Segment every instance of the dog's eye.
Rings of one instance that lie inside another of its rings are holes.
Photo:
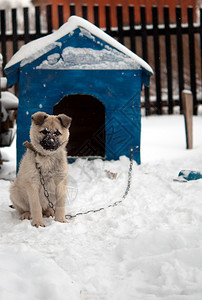
[[[60,131],[58,130],[57,129],[54,133],[54,135],[58,136],[61,135]]]
[[[46,135],[50,134],[50,130],[47,128],[46,128],[43,130],[39,132],[43,134]]]

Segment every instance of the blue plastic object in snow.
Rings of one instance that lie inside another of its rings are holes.
[[[197,180],[202,178],[202,174],[198,171],[185,170],[181,170],[179,173],[177,178],[174,179],[177,181],[186,181]]]

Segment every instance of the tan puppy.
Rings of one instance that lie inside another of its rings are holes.
[[[65,206],[66,190],[68,175],[68,168],[66,150],[65,148],[69,138],[69,129],[72,119],[63,114],[57,116],[49,115],[43,112],[36,112],[32,117],[32,124],[30,130],[30,135],[31,143],[25,142],[25,146],[28,148],[22,159],[17,177],[11,186],[10,191],[10,197],[14,206],[21,214],[21,219],[32,219],[31,224],[36,227],[44,225],[42,216],[55,216],[55,220],[61,222],[66,222],[65,213]],[[54,205],[53,209],[50,208],[49,203],[50,202]]]

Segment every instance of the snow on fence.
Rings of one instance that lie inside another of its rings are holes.
[[[140,7],[140,24],[135,23],[135,6],[128,6],[128,13],[129,23],[127,26],[123,25],[123,10],[121,5],[116,7],[116,12],[112,11],[108,4],[105,8],[105,27],[103,30],[126,46],[150,64],[154,71],[154,75],[151,81],[150,88],[146,87],[143,92],[141,104],[142,108],[146,115],[167,113],[172,114],[176,109],[182,113],[182,90],[187,89],[191,90],[193,95],[193,113],[197,114],[198,105],[202,103],[202,9],[198,9],[199,23],[194,23],[194,17],[196,13],[191,6],[187,8],[187,24],[182,23],[182,11],[180,7],[176,7],[175,12],[176,24],[170,23],[170,12],[169,7],[164,7],[164,20],[163,24],[159,24],[159,13],[157,7],[152,7],[152,20],[151,24],[147,24],[147,11],[145,7]],[[6,27],[6,14],[4,10],[0,10],[0,23],[1,27],[0,40],[0,51],[3,56],[3,67],[7,63],[13,54],[18,50],[21,45],[37,38],[42,37],[53,32],[52,11],[52,6],[47,4],[45,12],[39,7],[35,7],[34,28],[29,16],[29,8],[24,8],[23,13],[24,23],[23,28],[18,29],[17,22],[17,10],[13,8],[11,14],[12,24],[12,28],[9,32]],[[93,6],[94,24],[99,26],[100,22],[100,16],[99,5]],[[62,5],[58,5],[58,27],[64,23],[64,11]],[[81,12],[83,18],[88,19],[88,6],[83,4]],[[111,18],[112,14],[116,14],[117,22],[117,28],[111,27]],[[70,5],[69,14],[73,16],[76,12],[75,5]]]

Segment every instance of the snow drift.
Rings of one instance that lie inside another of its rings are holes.
[[[139,166],[135,164],[133,169],[131,190],[122,204],[97,213],[78,217],[71,220],[66,224],[54,222],[52,218],[45,219],[45,228],[36,228],[31,226],[28,220],[20,221],[18,213],[9,208],[9,181],[0,180],[1,199],[0,204],[0,296],[1,300],[24,299],[81,299],[106,300],[110,299],[143,300],[163,299],[168,300],[198,300],[202,298],[202,204],[201,197],[202,183],[201,179],[184,183],[173,181],[181,169],[189,169],[202,171],[201,155],[202,149],[201,129],[202,125],[202,115],[194,116],[194,150],[185,150],[184,120],[182,116],[167,116],[142,118],[142,162]],[[70,165],[70,191],[66,207],[68,214],[104,206],[121,198],[126,187],[129,163],[129,159],[121,156],[119,161],[104,161],[100,160],[90,161],[80,159]],[[11,148],[3,149],[2,154],[6,160],[1,171],[1,177],[9,179],[15,177],[15,143]],[[113,180],[107,177],[105,170],[117,173],[117,178]]]

